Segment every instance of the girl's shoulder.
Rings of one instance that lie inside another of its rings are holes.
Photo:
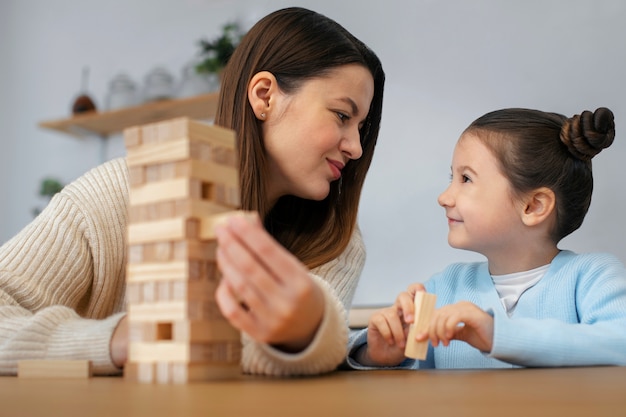
[[[568,250],[563,250],[553,259],[551,266],[552,272],[557,272],[562,269],[567,270],[574,268],[579,271],[593,271],[624,270],[624,264],[614,255],[610,253],[598,252],[578,253]]]
[[[477,280],[484,278],[489,278],[488,266],[487,262],[458,262],[447,265],[442,271],[435,274],[428,281],[434,285],[451,285],[456,286],[461,285],[463,286],[475,284]]]

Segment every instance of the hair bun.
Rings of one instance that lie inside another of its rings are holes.
[[[615,132],[614,115],[610,109],[602,107],[593,112],[585,111],[566,120],[562,127],[560,136],[561,140],[575,157],[584,161],[589,161],[603,149],[608,147],[613,143]]]

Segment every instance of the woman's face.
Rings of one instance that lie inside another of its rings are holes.
[[[367,68],[356,64],[340,66],[323,77],[306,81],[294,94],[288,95],[281,92],[277,95],[274,107],[263,124],[264,141],[267,152],[269,167],[268,196],[270,204],[274,204],[281,196],[290,195],[313,200],[322,200],[328,196],[330,189],[330,183],[339,179],[346,164],[361,157],[362,153],[360,133],[360,129],[368,113],[374,90],[373,77]]]

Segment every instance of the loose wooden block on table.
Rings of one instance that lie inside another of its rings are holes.
[[[90,378],[92,375],[92,370],[91,361],[85,360],[23,360],[18,362],[18,378]]]
[[[414,306],[415,304],[414,315],[414,321],[410,328],[405,351],[405,356],[410,358],[423,360],[426,359],[428,348],[428,340],[421,342],[417,342],[415,339],[416,335],[426,330],[427,330],[430,319],[435,308],[436,300],[436,295],[420,291],[415,294]]]

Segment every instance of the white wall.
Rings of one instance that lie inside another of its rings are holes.
[[[178,76],[182,67],[197,51],[196,40],[215,36],[224,22],[237,18],[247,26],[274,9],[296,4],[312,8],[337,20],[372,47],[382,59],[388,77],[380,140],[363,196],[360,221],[368,249],[368,262],[354,302],[360,304],[388,303],[412,281],[422,281],[451,261],[481,259],[478,255],[451,249],[446,244],[447,224],[435,198],[447,186],[452,148],[462,129],[484,112],[505,107],[529,107],[569,114],[606,105],[616,113],[617,137],[613,146],[594,159],[596,188],[591,209],[584,226],[560,245],[578,251],[612,251],[626,262],[626,247],[621,243],[625,228],[620,219],[626,208],[621,169],[626,153],[626,139],[622,139],[622,115],[626,114],[626,84],[622,80],[626,70],[623,42],[626,37],[626,4],[620,0],[533,0],[517,1],[485,0],[389,0],[372,4],[358,0],[311,0],[292,2],[273,0],[116,0],[100,1],[56,0],[1,0],[0,5],[0,147],[0,243],[8,239],[32,219],[31,208],[43,204],[36,195],[40,178],[54,174],[67,183],[104,159],[124,154],[120,136],[110,138],[102,149],[98,138],[79,140],[37,127],[39,121],[65,117],[80,86],[81,67],[91,67],[90,94],[102,106],[109,80],[123,70],[139,82],[153,66],[164,65]]]

